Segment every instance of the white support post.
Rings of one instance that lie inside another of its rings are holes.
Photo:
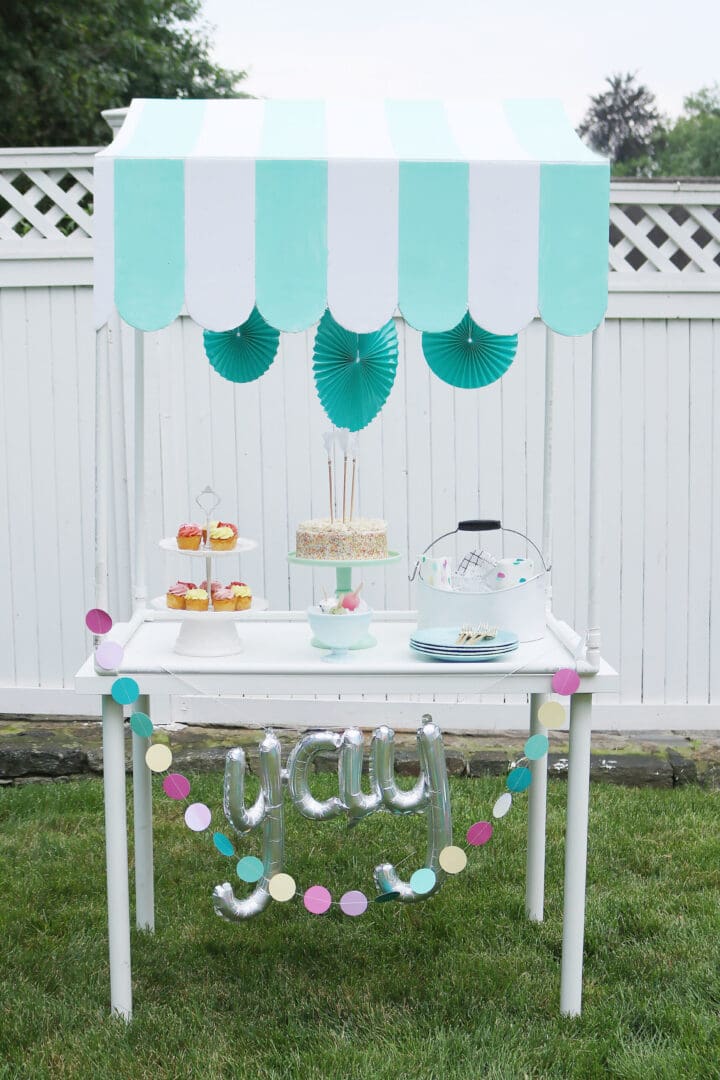
[[[552,566],[552,510],[554,394],[555,336],[551,328],[545,327],[545,398],[544,437],[542,527],[542,553],[547,565]],[[546,606],[549,611],[552,605],[552,587],[549,577],[546,586]]]
[[[570,705],[569,760],[567,800],[562,954],[561,969],[561,1011],[563,1015],[576,1016],[581,1013],[588,824],[592,701],[592,694],[577,693],[572,696]]]
[[[604,333],[604,323],[592,332],[590,464],[589,550],[589,588],[588,605],[587,660],[593,669],[598,670],[600,661],[601,637],[599,623],[600,580],[601,572],[600,564],[601,554],[600,540],[601,536],[601,494],[600,490],[601,450],[599,441],[601,404],[602,364],[602,352]]]
[[[129,1022],[132,1014],[129,891],[128,878],[127,829],[123,709],[108,693],[102,696],[104,798],[110,979],[111,1011]]]
[[[526,879],[526,914],[531,921],[542,922],[544,915],[544,891],[545,869],[547,770],[547,758],[544,754],[540,759],[531,761],[530,766],[532,779],[528,795],[528,829]],[[547,694],[530,694],[530,735],[544,733],[544,729],[538,718],[539,707],[547,700]]]
[[[145,443],[144,406],[144,334],[142,330],[134,330],[134,538],[135,542],[133,584],[133,611],[145,608],[147,602],[145,528],[145,458],[144,447]]]
[[[145,756],[151,740],[132,733],[134,842],[136,924],[139,930],[154,932],[154,878],[153,855],[152,786],[152,774],[145,761]],[[149,696],[143,694],[138,700],[137,710],[150,716]]]
[[[95,397],[95,546],[94,602],[96,607],[106,610],[108,605],[108,474],[109,452],[108,408],[108,325],[96,330]]]

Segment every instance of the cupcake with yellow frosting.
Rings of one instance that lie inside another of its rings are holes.
[[[206,589],[195,588],[187,591],[185,595],[185,604],[186,610],[199,611],[208,611],[209,605],[209,597]]]
[[[237,535],[229,525],[220,525],[210,528],[208,536],[211,549],[217,551],[229,551],[235,548],[237,541]]]
[[[239,582],[232,582],[230,586],[234,596],[235,602],[235,610],[239,611],[250,609],[252,602],[252,591],[245,583]]]

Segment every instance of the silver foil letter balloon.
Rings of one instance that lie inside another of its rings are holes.
[[[361,784],[364,749],[363,733],[357,728],[350,728],[344,732],[340,749],[338,768],[340,797],[348,812],[348,827],[352,827],[364,818],[382,807],[382,793],[371,775],[371,791],[368,795],[362,791]]]
[[[374,875],[376,883],[381,892],[398,892],[400,901],[413,902],[424,898],[439,890],[446,877],[439,864],[439,855],[444,847],[452,844],[452,826],[448,780],[442,736],[438,726],[428,717],[417,733],[417,742],[422,769],[427,790],[427,846],[425,866],[434,871],[436,880],[432,890],[419,896],[408,883],[402,880],[392,864],[384,863],[376,867]]]
[[[229,921],[241,921],[260,913],[267,907],[271,899],[268,889],[269,880],[284,869],[284,836],[281,746],[274,733],[268,732],[259,746],[261,792],[249,811],[244,804],[244,782],[246,763],[244,751],[240,748],[229,751],[226,760],[224,798],[224,808],[227,819],[237,832],[245,833],[263,823],[263,875],[252,893],[243,900],[236,899],[232,886],[227,882],[216,887],[213,893],[213,904],[216,914]]]
[[[370,774],[371,788],[379,792],[383,807],[396,814],[419,813],[426,807],[428,799],[426,778],[422,769],[415,785],[409,790],[400,789],[395,778],[394,760],[395,752],[393,730],[383,725],[376,730],[373,735],[370,763]]]
[[[329,731],[316,731],[306,734],[296,745],[288,758],[288,781],[292,802],[303,816],[315,820],[328,820],[336,817],[345,812],[346,807],[341,798],[334,796],[322,802],[314,798],[309,789],[308,774],[315,757],[321,752],[339,750],[343,741],[343,735]]]

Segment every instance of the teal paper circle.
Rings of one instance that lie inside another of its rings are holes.
[[[149,716],[141,712],[132,713],[130,720],[130,725],[133,732],[140,737],[148,738],[152,735],[154,728]]]
[[[313,355],[313,369],[318,396],[327,415],[335,426],[357,431],[367,426],[379,412],[387,400],[395,380],[398,358],[398,341],[394,322],[390,319],[380,330],[363,334],[352,333],[339,325],[327,309],[321,320],[316,333]]]
[[[384,903],[394,901],[400,897],[400,893],[396,891],[389,891],[380,894],[374,898],[374,903]]]
[[[246,322],[231,330],[219,332],[205,330],[203,334],[204,349],[212,367],[224,378],[235,383],[246,383],[256,380],[267,371],[275,359],[278,349],[280,336],[279,331],[269,325],[255,308]]]
[[[525,791],[530,785],[532,778],[531,770],[526,767],[522,766],[512,769],[507,778],[506,785],[509,791],[515,793],[519,793]]]
[[[239,878],[243,881],[249,883],[256,883],[263,875],[264,869],[262,861],[258,858],[253,856],[245,856],[238,861],[236,870]]]
[[[436,376],[450,385],[464,389],[477,388],[489,385],[502,377],[511,365],[516,354],[518,341],[517,335],[495,335],[479,327],[467,312],[462,321],[451,330],[438,333],[425,332],[422,336],[422,346],[426,361]]]
[[[213,835],[213,842],[217,850],[223,855],[229,857],[234,856],[235,852],[232,842],[223,834],[219,832],[215,832]]]
[[[436,876],[433,870],[429,868],[422,868],[415,871],[410,878],[410,886],[414,892],[421,895],[429,893],[434,887],[436,883]]]
[[[531,760],[536,760],[541,758],[547,753],[549,746],[549,741],[547,736],[541,733],[538,733],[528,738],[524,747],[524,752],[527,758]]]
[[[129,705],[136,701],[139,696],[139,687],[137,683],[134,679],[127,677],[123,677],[115,680],[112,685],[111,690],[111,695],[116,702],[121,705]]]

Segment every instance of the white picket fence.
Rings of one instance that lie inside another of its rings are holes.
[[[602,531],[604,655],[621,670],[621,694],[603,709],[603,726],[708,727],[720,703],[720,631],[712,629],[720,608],[720,429],[714,418],[720,405],[720,185],[631,184],[614,185],[610,244],[611,290],[604,371]],[[94,337],[91,318],[92,150],[0,151],[0,431],[3,465],[0,469],[0,580],[5,581],[6,601],[0,612],[0,712],[78,712],[96,705],[74,697],[71,678],[90,647],[82,616],[92,600],[93,526]],[[297,520],[325,511],[327,480],[319,433],[327,425],[311,379],[313,333],[283,335],[279,357],[261,381],[239,388],[217,377],[204,358],[201,331],[186,318],[146,339],[148,529],[151,538],[171,534],[180,520],[193,519],[193,496],[208,482],[224,495],[222,512],[262,543],[242,564],[242,575],[276,608],[304,606],[329,577],[286,565]],[[462,516],[494,516],[538,539],[541,532],[544,327],[535,323],[522,334],[516,361],[502,381],[477,393],[454,390],[432,376],[422,356],[420,335],[399,321],[400,355],[396,385],[382,414],[361,436],[360,506],[363,512],[388,518],[391,543],[412,558]],[[583,629],[587,596],[589,340],[558,339],[554,523],[554,605],[557,615]],[[113,336],[113,471],[111,607],[116,618],[128,614],[129,600],[132,397],[131,331],[117,327]],[[367,577],[366,590],[376,606],[407,608],[414,602],[404,563]],[[184,570],[148,545],[148,583],[157,595]],[[470,702],[454,713],[465,728],[480,724],[484,709]],[[175,710],[195,715],[197,706],[181,687]],[[267,719],[280,705],[255,701],[247,707]],[[305,701],[295,706],[308,723],[317,706]]]

